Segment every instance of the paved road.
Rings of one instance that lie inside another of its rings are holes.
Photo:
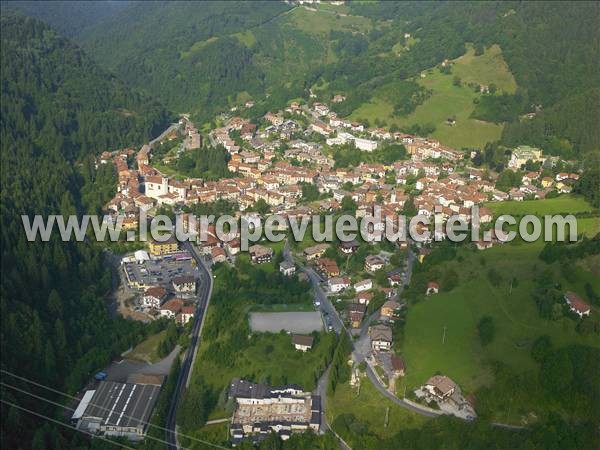
[[[312,268],[303,268],[302,270],[307,274],[313,286],[315,297],[321,304],[321,308],[328,313],[335,331],[338,335],[343,331],[349,332],[345,327],[339,315],[321,288],[319,283],[323,280]],[[433,417],[438,414],[432,413],[429,408],[425,409],[407,402],[397,397],[388,391],[379,381],[367,364],[367,375],[370,380],[378,391],[398,405],[415,412],[428,417]],[[364,321],[361,327],[361,337],[355,342],[350,335],[353,346],[353,354],[355,361],[361,362],[365,360],[370,350],[370,343],[367,335],[369,323],[378,317],[378,312],[374,312]],[[409,248],[407,259],[407,268],[404,280],[404,284],[409,284],[412,273],[412,267],[415,260],[414,254]],[[325,405],[325,400],[327,381],[327,371],[319,381],[318,393],[320,388],[324,394],[322,397],[322,404]],[[284,247],[284,257],[288,258],[290,250]],[[398,295],[402,293],[403,285],[398,288]]]
[[[319,302],[320,304],[317,309],[326,317],[325,321],[330,320],[334,331],[339,335],[344,328],[344,325],[333,305],[319,284],[324,280],[313,269],[296,264],[291,253],[289,246],[289,242],[286,240],[283,251],[283,256],[286,261],[297,265],[300,271],[304,272],[309,278],[313,287],[314,298],[315,302]]]
[[[324,371],[317,384],[317,386],[314,392],[315,394],[320,396],[321,400],[321,414],[320,433],[324,433],[327,431],[331,431],[337,439],[341,449],[344,450],[352,450],[352,448],[344,441],[342,437],[337,434],[329,425],[327,421],[326,410],[326,397],[327,393],[328,381],[331,365]]]
[[[152,147],[155,143],[160,141],[165,137],[172,131],[179,129],[180,127],[179,123],[173,123],[166,129],[157,137],[149,142],[149,146]]]
[[[389,392],[381,383],[369,365],[367,363],[366,368],[366,372],[367,376],[377,390],[384,396],[400,406],[419,414],[424,416],[431,417],[436,417],[443,413],[435,411],[431,411],[429,408],[425,409],[417,405],[411,404]]]
[[[167,450],[177,450],[178,446],[176,432],[176,418],[178,406],[184,391],[189,383],[192,368],[195,360],[206,311],[208,307],[212,290],[212,285],[213,279],[202,258],[188,241],[182,244],[185,249],[188,250],[198,265],[200,277],[197,307],[191,337],[190,345],[184,355],[176,386],[169,409],[166,424],[166,432]]]

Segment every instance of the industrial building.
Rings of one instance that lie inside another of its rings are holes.
[[[96,390],[87,390],[71,418],[76,424],[77,428],[90,433],[106,436],[126,437],[134,441],[143,439],[146,433],[148,424],[162,385],[163,377],[150,375],[134,379],[139,383],[122,383],[111,381],[101,381]]]

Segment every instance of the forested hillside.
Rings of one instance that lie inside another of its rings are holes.
[[[230,96],[242,91],[248,91],[255,94],[263,90],[262,80],[264,75],[253,60],[253,51],[234,37],[214,39],[221,36],[227,36],[262,25],[290,8],[282,2],[138,2],[117,16],[101,22],[80,40],[84,46],[99,62],[131,84],[156,94],[163,103],[174,110],[198,112],[226,107]]]
[[[1,5],[3,10],[17,10],[31,17],[41,19],[67,37],[79,36],[87,32],[89,28],[106,18],[115,15],[129,6],[132,2],[128,0],[92,0],[84,2],[78,2],[61,0],[53,1],[19,0],[18,2],[2,0]]]
[[[140,326],[121,319],[111,320],[104,298],[111,284],[110,272],[104,267],[101,250],[90,243],[61,242],[56,233],[49,242],[27,242],[21,222],[21,215],[73,214],[96,210],[108,200],[101,195],[114,185],[113,169],[110,165],[99,171],[95,171],[93,156],[99,152],[142,143],[168,123],[170,117],[159,104],[134,92],[99,68],[77,47],[37,20],[2,14],[1,19],[2,37],[1,60],[2,74],[1,141],[1,216],[2,279],[0,300],[2,369],[69,392],[79,389],[89,376],[145,333]],[[64,441],[70,437],[47,425],[41,429],[33,416],[2,405],[2,448],[73,448],[77,444]],[[2,398],[28,407],[35,400],[3,388]],[[36,400],[36,409],[54,417],[56,409]],[[20,385],[19,380],[3,375],[3,382]],[[39,391],[40,395],[49,396],[48,391]]]
[[[208,121],[214,114],[247,98],[262,100],[257,106],[264,109],[275,108],[294,97],[306,97],[311,86],[326,98],[336,92],[344,92],[349,98],[335,107],[343,115],[350,114],[370,99],[373,92],[382,87],[392,94],[394,114],[405,115],[426,99],[425,93],[406,92],[406,80],[449,59],[465,54],[467,43],[473,43],[478,54],[497,43],[518,85],[517,97],[495,95],[486,100],[486,121],[518,123],[520,115],[537,110],[549,111],[532,125],[512,127],[503,139],[512,145],[515,135],[524,144],[554,143],[555,139],[566,139],[570,142],[552,151],[575,154],[598,146],[598,137],[593,130],[594,116],[580,101],[600,86],[600,73],[596,64],[600,59],[599,33],[600,5],[595,2],[352,2],[332,10],[318,9],[314,11],[280,2],[243,3],[225,2],[191,2],[139,4],[134,2],[118,14],[108,16],[79,37],[81,43],[98,62],[132,84],[155,94],[173,110],[193,113],[197,119]],[[560,108],[560,120],[553,119],[555,109]],[[540,138],[539,127],[544,128],[544,138]]]

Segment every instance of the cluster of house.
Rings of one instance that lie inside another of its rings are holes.
[[[195,306],[189,300],[181,298],[170,298],[169,292],[163,287],[159,286],[155,286],[147,289],[143,292],[140,303],[143,307],[157,311],[160,317],[165,317],[171,319],[175,319],[177,323],[184,325],[193,318],[195,311]],[[179,280],[175,279],[172,284],[176,286]]]
[[[386,273],[386,277],[391,287],[375,287],[372,278],[362,279],[352,283],[349,277],[341,275],[341,271],[336,261],[323,256],[330,245],[326,244],[317,244],[304,249],[303,254],[307,261],[313,265],[316,271],[325,280],[328,292],[334,294],[343,292],[352,289],[355,295],[349,304],[345,315],[352,328],[356,330],[360,327],[368,306],[374,295],[374,291],[382,292],[387,300],[382,309],[382,317],[388,320],[393,319],[400,305],[392,299],[396,292],[396,288],[402,281],[401,269],[394,269]],[[372,275],[386,266],[386,260],[378,255],[367,255],[364,262],[364,271]],[[356,241],[347,241],[338,243],[339,250],[346,255],[351,255],[358,249],[359,245]]]
[[[394,220],[409,198],[402,186],[413,182],[418,193],[413,199],[419,214],[432,215],[437,207],[444,220],[451,216],[458,216],[465,222],[471,222],[471,207],[488,201],[523,200],[528,197],[543,198],[549,191],[569,192],[579,175],[575,173],[559,173],[554,178],[541,176],[542,171],[525,173],[520,186],[507,193],[496,188],[494,175],[486,176],[482,170],[465,167],[465,153],[445,146],[436,140],[378,128],[365,129],[363,125],[340,118],[323,103],[301,106],[294,101],[285,111],[293,117],[286,119],[283,112],[268,113],[263,117],[270,125],[261,130],[246,118],[228,116],[225,125],[212,131],[209,136],[212,145],[222,145],[231,154],[227,169],[236,176],[213,181],[191,178],[181,181],[164,175],[150,165],[152,147],[146,144],[134,155],[131,150],[103,155],[102,162],[113,160],[119,175],[117,194],[107,205],[107,211],[125,216],[124,228],[136,228],[139,209],[148,210],[161,205],[189,205],[225,200],[235,203],[240,211],[245,211],[261,199],[274,211],[284,216],[297,218],[338,209],[343,198],[349,196],[358,204],[357,217],[371,216],[375,205],[381,206],[384,214]],[[333,160],[325,154],[322,144],[310,141],[313,132],[325,135],[328,146],[351,142],[364,151],[373,151],[384,141],[403,143],[411,158],[390,164],[364,163],[352,168],[335,168]],[[521,146],[513,151],[509,164],[511,168],[520,168],[529,161],[546,162],[542,150]],[[322,193],[330,197],[304,206],[298,206],[303,194],[301,183],[313,184]],[[207,250],[217,260],[225,260],[229,251],[225,242],[212,238]],[[184,120],[186,140],[197,142],[197,129]],[[486,208],[480,208],[480,220],[484,224],[492,221],[492,212]],[[301,125],[302,121],[293,119],[298,115],[306,116],[311,122],[308,127]],[[129,168],[128,162],[134,156],[138,169]],[[441,227],[442,236],[432,235],[431,239],[444,239],[445,227]],[[383,224],[376,224],[376,233],[383,233]],[[479,248],[488,248],[495,243],[482,242]]]
[[[194,299],[197,287],[197,279],[192,270],[191,256],[186,252],[179,251],[178,244],[173,238],[163,242],[149,241],[150,254],[142,250],[136,251],[133,256],[124,256],[121,261],[126,279],[129,287],[140,290],[139,306],[147,310],[151,315],[175,320],[178,324],[185,325],[194,317],[195,310]]]
[[[179,123],[185,125],[185,131],[184,148],[190,150],[197,149],[202,146],[202,136],[196,127],[190,122],[183,119]]]
[[[319,396],[304,392],[302,388],[296,385],[290,385],[274,387],[241,379],[233,379],[228,390],[228,398],[236,404],[230,424],[230,433],[233,446],[239,445],[243,440],[250,440],[256,443],[275,433],[283,440],[289,439],[292,433],[300,433],[310,429],[316,433],[320,430],[321,418],[321,400]]]

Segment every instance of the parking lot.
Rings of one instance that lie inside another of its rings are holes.
[[[282,330],[297,333],[307,334],[313,331],[320,331],[323,327],[323,321],[320,312],[315,311],[313,312],[296,312],[250,313],[250,326],[252,331],[263,332],[271,332],[276,333]]]
[[[198,268],[194,266],[192,259],[176,259],[174,256],[157,260],[148,260],[141,262],[123,262],[123,267],[129,286],[136,289],[144,289],[151,286],[163,286],[168,289],[173,278],[186,275],[191,275],[198,279]]]

